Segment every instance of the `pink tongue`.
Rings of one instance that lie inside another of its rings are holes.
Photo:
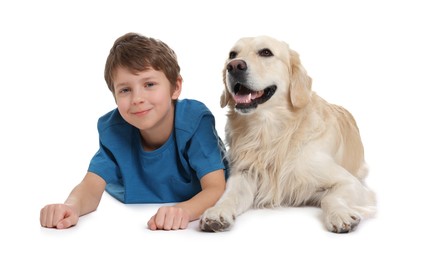
[[[237,95],[239,94],[234,95],[234,99],[236,103],[245,104],[253,102],[251,101],[262,96],[263,95],[263,91],[257,91],[259,92],[255,92],[244,95]]]

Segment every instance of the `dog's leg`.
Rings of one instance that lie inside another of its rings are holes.
[[[358,225],[363,216],[364,217],[374,213],[375,209],[375,198],[374,193],[367,188],[356,178],[344,169],[340,167],[335,167],[340,169],[338,174],[342,176],[329,190],[321,200],[321,207],[323,211],[325,224],[329,231],[337,233],[347,233],[355,229]]]
[[[200,228],[204,231],[214,232],[225,231],[231,228],[234,223],[236,217],[248,209],[252,206],[256,190],[256,186],[255,181],[253,181],[245,174],[238,174],[230,176],[227,182],[227,187],[225,192],[215,206],[205,211],[200,220]]]

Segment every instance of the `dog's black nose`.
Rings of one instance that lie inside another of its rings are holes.
[[[234,60],[230,62],[229,62],[227,66],[227,71],[232,74],[235,74],[246,71],[247,69],[247,65],[245,61],[243,60]]]

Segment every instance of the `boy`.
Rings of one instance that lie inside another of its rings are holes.
[[[215,130],[214,118],[210,111],[200,102],[192,100],[178,100],[182,87],[182,79],[176,55],[166,44],[158,40],[133,33],[128,33],[117,39],[110,51],[105,68],[105,80],[115,99],[117,108],[102,116],[98,122],[100,148],[91,161],[86,176],[72,191],[64,203],[47,205],[40,211],[40,222],[43,227],[62,229],[76,225],[80,216],[87,214],[97,209],[104,190],[123,203],[158,203],[179,202],[175,205],[160,207],[157,212],[147,223],[151,230],[170,230],[185,229],[190,221],[197,220],[205,210],[215,204],[225,190],[226,164],[224,157],[225,149]]]

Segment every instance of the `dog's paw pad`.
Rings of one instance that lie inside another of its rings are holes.
[[[353,215],[351,215],[347,217],[341,217],[337,216],[336,218],[333,218],[329,221],[327,226],[329,231],[336,233],[348,233],[356,229],[356,228],[360,222],[361,218]]]
[[[231,226],[232,225],[221,216],[218,220],[208,218],[204,218],[200,220],[200,226],[201,230],[208,232],[219,232],[228,230]]]

